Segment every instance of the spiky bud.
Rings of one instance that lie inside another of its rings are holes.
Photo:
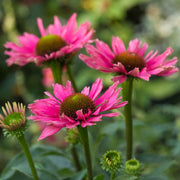
[[[14,135],[18,137],[20,137],[24,132],[26,128],[25,108],[25,106],[21,103],[22,104],[14,102],[13,101],[12,105],[8,102],[6,104],[5,102],[5,107],[2,107],[2,112],[3,110],[4,115],[0,114],[0,127],[2,127],[5,135],[9,136],[10,135]]]
[[[101,163],[102,167],[102,169],[103,169],[111,173],[117,171],[118,169],[119,171],[122,163],[121,154],[118,152],[114,150],[109,150],[111,151],[107,151],[103,156],[100,163]]]

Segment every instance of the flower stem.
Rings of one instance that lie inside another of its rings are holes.
[[[92,167],[91,156],[90,152],[89,143],[88,131],[87,127],[83,128],[81,126],[77,126],[78,128],[78,129],[80,136],[82,144],[84,148],[86,161],[87,167],[88,176],[88,180],[93,180]]]
[[[17,138],[23,149],[27,159],[30,167],[31,169],[32,174],[34,178],[34,180],[39,180],[36,170],[34,164],[31,154],[29,150],[29,149],[28,145],[24,136],[24,133],[22,136],[18,137]]]
[[[125,107],[124,105],[124,112],[126,128],[126,159],[129,160],[132,158],[132,154],[133,140],[133,130],[132,113],[131,104],[132,96],[133,80],[133,78],[129,77],[128,76],[126,80],[123,84],[123,91],[122,89],[123,95],[123,99],[124,101],[128,101],[128,103]]]
[[[111,172],[111,175],[110,180],[114,180],[115,176],[115,172]]]
[[[49,62],[51,70],[52,70],[54,81],[56,83],[62,84],[62,67],[60,63],[61,62],[59,62],[56,60],[51,60],[53,61]]]
[[[73,87],[75,92],[79,92],[78,91],[74,78],[72,74],[71,67],[70,68],[71,64],[69,62],[67,65],[67,71],[68,75]]]
[[[81,169],[81,167],[78,156],[75,145],[74,144],[71,150],[71,151],[74,161],[76,168],[77,171],[80,171]]]

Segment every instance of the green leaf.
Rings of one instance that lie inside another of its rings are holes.
[[[70,169],[66,168],[62,168],[64,169],[60,169],[58,172],[58,174],[59,174],[61,178],[68,178],[74,176],[75,172]]]
[[[97,175],[97,176],[92,179],[94,180],[104,180],[105,176],[104,174],[100,174],[102,175]]]
[[[32,156],[35,161],[35,165],[38,172],[39,178],[45,180],[53,179],[54,180],[58,179],[58,171],[64,168],[70,168],[68,169],[72,171],[74,170],[73,163],[71,162],[69,157],[63,151],[48,145],[36,145],[31,148],[30,149]],[[1,176],[2,180],[6,180],[13,179],[17,176],[21,176],[25,177],[22,179],[27,179],[32,177],[30,168],[25,156],[23,152],[21,152],[21,153],[14,157],[8,164],[3,171]]]
[[[115,180],[121,180],[119,179],[126,180],[137,180],[138,177],[136,176],[122,175],[117,177],[116,176]]]
[[[71,180],[82,180],[85,176],[87,174],[87,170],[85,169],[81,171],[76,173],[77,174],[75,174],[70,178],[68,179]]]
[[[171,166],[175,163],[175,160],[172,161],[168,162],[170,161],[162,163],[158,165],[159,166],[155,168],[151,173],[151,175],[156,176],[154,175],[159,175],[163,173],[165,171]]]

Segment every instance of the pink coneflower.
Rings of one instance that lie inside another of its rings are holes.
[[[56,59],[67,56],[71,56],[75,54],[79,49],[83,47],[83,45],[89,41],[92,35],[94,30],[90,29],[90,23],[88,22],[81,24],[77,30],[76,13],[74,13],[68,21],[66,25],[62,26],[57,16],[54,16],[54,24],[50,24],[45,30],[41,17],[37,19],[37,23],[41,36],[40,38],[33,34],[25,33],[21,36],[18,37],[18,44],[10,42],[7,42],[5,45],[6,48],[11,49],[4,52],[11,57],[6,60],[8,66],[15,64],[22,66],[30,62],[35,62],[38,66],[42,63],[51,59]]]
[[[34,115],[28,118],[35,121],[41,121],[47,124],[43,131],[39,139],[40,140],[46,137],[54,134],[60,130],[65,127],[70,129],[78,125],[82,127],[91,126],[96,124],[96,122],[101,121],[102,116],[111,117],[120,115],[118,112],[106,112],[102,114],[100,113],[102,112],[110,110],[119,108],[125,105],[128,102],[120,102],[121,98],[122,97],[118,97],[121,87],[116,90],[117,84],[116,82],[111,86],[108,89],[105,93],[98,98],[99,95],[102,90],[103,86],[102,84],[102,80],[98,78],[92,86],[90,91],[90,87],[86,87],[79,93],[75,93],[71,85],[71,81],[67,81],[66,87],[59,84],[54,84],[53,86],[54,92],[54,96],[47,92],[45,94],[50,97],[46,99],[35,100],[34,103],[29,105],[29,109],[31,110]]]
[[[166,60],[167,56],[172,55],[173,49],[169,47],[166,51],[159,55],[157,50],[156,52],[150,51],[145,57],[145,53],[148,47],[148,43],[144,43],[141,47],[142,41],[135,39],[129,42],[129,46],[127,51],[124,44],[120,38],[116,37],[112,37],[112,51],[106,43],[97,39],[96,41],[96,48],[92,45],[88,44],[85,46],[86,50],[90,57],[82,54],[79,55],[80,59],[86,63],[90,67],[98,70],[104,72],[113,72],[117,75],[111,80],[116,81],[121,83],[125,81],[127,76],[131,76],[143,79],[149,82],[150,75],[164,76],[168,76],[179,70],[174,66],[178,59],[175,57],[168,61]]]

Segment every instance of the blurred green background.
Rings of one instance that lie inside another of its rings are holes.
[[[112,36],[118,36],[123,39],[127,47],[129,40],[137,38],[149,44],[148,50],[158,50],[162,53],[167,47],[171,46],[174,50],[173,54],[170,58],[174,56],[180,57],[180,0],[78,0],[0,0],[0,105],[3,106],[6,101],[19,101],[25,104],[32,103],[35,99],[44,97],[43,93],[45,89],[42,84],[42,80],[43,76],[40,68],[33,64],[29,64],[23,67],[14,66],[8,67],[4,60],[8,57],[4,55],[4,44],[8,41],[17,42],[17,36],[27,32],[40,35],[37,26],[36,21],[37,17],[41,17],[46,28],[48,24],[53,23],[53,16],[56,15],[60,18],[62,24],[67,22],[72,13],[76,12],[78,24],[87,20],[91,22],[93,27],[96,31],[94,38],[98,38],[104,41],[110,45]],[[154,172],[155,174],[160,174],[158,178],[177,180],[180,176],[180,84],[180,78],[179,73],[176,73],[169,77],[152,77],[149,82],[139,80],[134,83],[133,103],[134,129],[134,149],[136,157],[145,164],[145,173]],[[124,121],[117,118],[112,121],[107,119],[100,123],[95,128],[91,128],[92,138],[98,142],[98,138],[102,139],[96,149],[98,158],[108,150],[112,149],[125,150],[124,133]],[[88,67],[75,56],[73,70],[77,84],[80,90],[86,85],[90,85],[97,77],[101,77],[106,88],[112,84],[111,80],[111,75],[102,73]],[[4,138],[1,131],[0,140],[0,171],[2,171],[9,160],[21,150],[15,139]],[[28,139],[30,143],[36,143],[39,133],[34,125],[31,124]],[[162,167],[159,171],[155,172],[153,171],[158,167]],[[99,130],[99,135],[95,135],[97,130]],[[84,48],[80,52],[85,53]],[[180,63],[176,64],[179,68]]]

